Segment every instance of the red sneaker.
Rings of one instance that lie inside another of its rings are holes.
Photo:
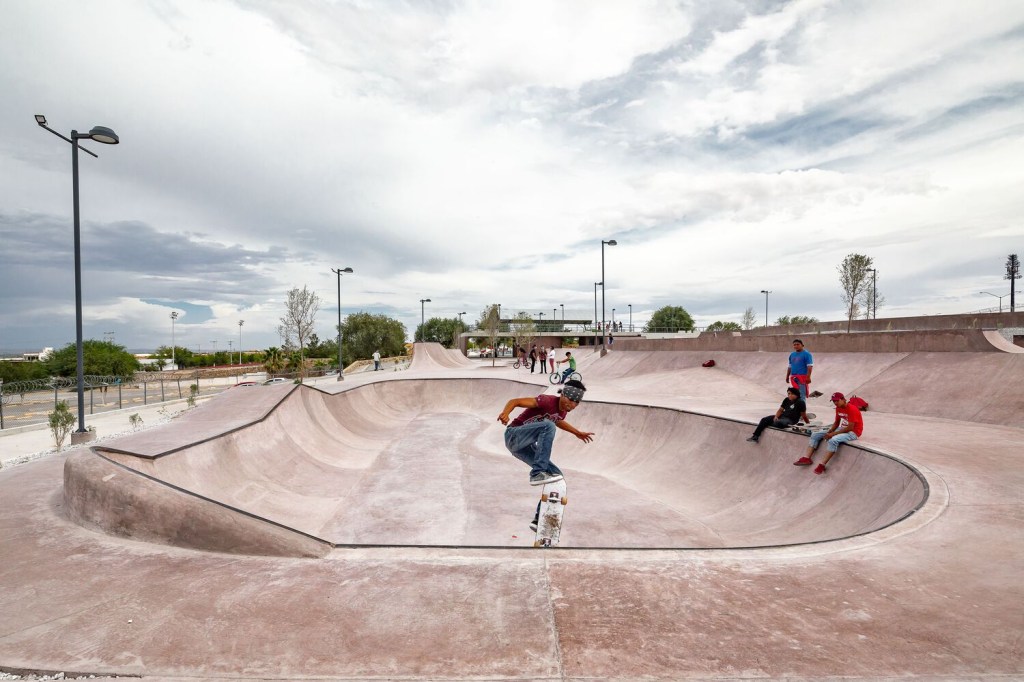
[[[801,466],[808,466],[813,464],[813,460],[806,456],[802,457],[793,463],[794,465]]]
[[[824,473],[826,469],[825,465],[823,464],[818,464],[816,468],[814,469],[814,473],[820,475]]]

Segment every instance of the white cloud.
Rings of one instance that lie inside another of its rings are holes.
[[[142,300],[186,301],[210,307],[211,319],[180,325],[199,336],[236,338],[238,317],[254,346],[275,344],[280,302],[288,288],[308,284],[325,300],[321,334],[330,333],[337,283],[329,268],[351,266],[357,271],[341,283],[344,310],[370,308],[400,317],[411,331],[419,321],[418,298],[430,297],[434,314],[477,313],[488,302],[541,310],[562,304],[582,312],[593,309],[593,282],[600,278],[600,240],[615,237],[621,243],[607,254],[613,306],[634,305],[634,315],[671,301],[712,314],[760,307],[758,290],[769,287],[781,313],[832,315],[839,311],[834,266],[850,251],[875,256],[891,308],[930,312],[985,307],[962,279],[998,276],[1005,254],[1018,248],[1020,203],[1024,7],[1014,2],[846,3],[806,0],[757,14],[741,3],[591,2],[320,3],[267,1],[256,3],[99,0],[84,14],[72,0],[6,5],[4,41],[0,41],[0,115],[7,124],[0,138],[0,227],[30,249],[40,215],[52,240],[70,217],[68,148],[32,123],[32,113],[45,113],[57,131],[108,124],[123,141],[82,160],[83,241],[87,273],[87,335],[118,326],[118,340],[145,347],[167,342],[167,307]],[[32,273],[0,238],[0,283],[5,285],[0,346],[60,345],[46,336],[72,329],[71,307],[54,285],[29,298],[10,283]],[[57,280],[65,274],[68,246],[52,258]]]

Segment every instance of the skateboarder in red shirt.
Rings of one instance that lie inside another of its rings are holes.
[[[586,387],[579,381],[571,379],[557,395],[543,394],[534,397],[515,398],[509,401],[497,419],[508,427],[505,432],[505,445],[513,456],[531,466],[530,485],[543,485],[563,480],[562,471],[550,461],[556,427],[572,434],[587,444],[591,442],[595,434],[578,430],[565,420],[566,414],[576,408],[582,400]],[[525,409],[509,424],[509,416],[516,407]],[[537,512],[529,526],[536,531],[540,506],[538,502]]]
[[[582,382],[573,380],[566,383],[559,395],[542,394],[535,397],[516,398],[509,401],[497,419],[508,427],[505,433],[505,444],[509,451],[518,459],[531,466],[530,485],[538,485],[555,482],[563,478],[562,473],[550,460],[556,427],[568,432],[587,443],[592,441],[593,433],[579,431],[564,419],[581,402],[586,389]],[[515,408],[525,408],[510,424],[508,419]]]

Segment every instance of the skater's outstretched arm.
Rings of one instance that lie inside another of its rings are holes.
[[[513,410],[517,408],[522,408],[529,409],[538,407],[538,403],[535,397],[529,397],[525,398],[520,398],[509,400],[504,409],[496,419],[506,426],[508,424],[510,415]]]
[[[557,427],[572,434],[581,440],[587,443],[592,441],[594,433],[590,432],[584,432],[580,431],[567,422],[567,421],[563,419],[556,422]]]

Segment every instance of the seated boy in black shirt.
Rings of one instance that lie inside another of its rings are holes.
[[[805,401],[800,398],[798,389],[792,387],[787,390],[787,396],[782,402],[780,407],[774,415],[769,415],[761,419],[751,437],[746,440],[757,443],[763,431],[770,426],[784,428],[795,424],[799,421],[808,422]]]

